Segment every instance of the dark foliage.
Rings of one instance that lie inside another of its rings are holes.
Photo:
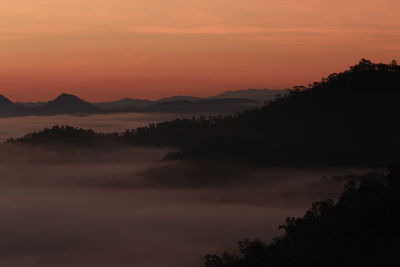
[[[297,86],[286,95],[268,103],[261,108],[225,116],[206,116],[190,119],[180,119],[155,124],[113,135],[118,135],[118,142],[136,145],[158,145],[180,147],[180,152],[168,154],[168,158],[198,159],[202,158],[236,160],[266,165],[347,165],[382,166],[399,159],[400,143],[400,126],[398,118],[400,111],[400,67],[394,61],[390,64],[376,64],[364,59],[343,73],[333,74],[307,87]],[[23,137],[17,142],[26,142]]]
[[[268,245],[260,240],[251,241],[247,240],[239,243],[240,254],[236,255],[225,252],[222,256],[210,255],[205,256],[205,267],[249,267],[321,266],[331,267],[344,266],[362,267],[377,266],[398,266],[399,219],[397,214],[399,210],[400,192],[399,182],[400,176],[400,163],[391,167],[389,175],[385,176],[378,175],[365,177],[348,183],[338,202],[334,204],[332,200],[322,201],[313,203],[312,208],[301,218],[288,218],[285,224],[279,227],[285,232],[282,236],[275,239],[272,243]]]
[[[394,62],[390,64],[375,64],[367,60],[362,60],[359,64],[340,74],[333,74],[307,87],[296,87],[287,95],[268,103],[264,107],[227,116],[218,116],[202,117],[190,120],[176,120],[157,124],[127,132],[124,136],[133,142],[149,142],[162,143],[179,147],[183,151],[168,156],[175,158],[191,159],[196,158],[218,158],[248,161],[254,163],[292,165],[318,164],[386,165],[390,162],[398,160],[400,148],[400,125],[397,118],[400,113],[400,67]]]
[[[40,131],[26,134],[25,136],[16,139],[12,138],[6,141],[9,143],[15,143],[35,145],[49,145],[64,146],[64,145],[76,147],[77,146],[103,146],[117,141],[114,141],[114,138],[118,137],[118,134],[105,134],[97,133],[90,129],[86,130],[86,129],[71,127],[73,126],[55,126],[51,128],[46,128]]]

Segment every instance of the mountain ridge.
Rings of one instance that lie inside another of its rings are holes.
[[[216,113],[225,114],[231,112],[236,112],[257,107],[255,100],[261,105],[265,101],[261,95],[258,101],[253,99],[235,97],[235,92],[248,91],[246,90],[239,90],[237,91],[229,91],[231,96],[224,98],[220,95],[206,97],[184,96],[180,95],[162,98],[154,101],[144,99],[128,98],[124,98],[114,101],[99,102],[91,103],[71,94],[62,93],[53,100],[46,102],[20,102],[14,103],[5,97],[0,101],[4,103],[0,111],[0,116],[4,117],[11,116],[40,115],[74,114],[74,113],[91,114],[139,112],[161,112],[183,114],[181,113],[192,114],[212,114]],[[287,91],[283,89],[274,91],[269,90],[271,99],[280,94]],[[263,96],[266,89],[252,89],[253,96],[259,90]],[[215,99],[222,99],[216,102]]]
[[[150,105],[141,109],[141,112],[152,112],[167,113],[167,112],[179,114],[188,114],[192,113],[199,114],[223,114],[227,113],[238,112],[259,107],[259,102],[246,99],[238,99],[230,98],[226,99],[220,98],[210,99],[210,98],[194,101],[196,102],[185,100],[180,100],[161,102]]]
[[[51,115],[55,114],[76,113],[101,113],[102,111],[90,103],[85,101],[78,97],[70,94],[62,93],[52,101],[50,101],[43,105],[35,109],[38,114],[51,114]]]
[[[0,105],[12,105],[13,103],[13,102],[4,96],[2,95],[0,95]]]
[[[285,94],[289,92],[289,89],[245,89],[241,90],[229,90],[217,95],[208,97],[209,99],[224,98],[234,98],[247,99],[261,102],[262,103],[266,101],[273,100],[276,96]]]
[[[277,99],[262,107],[225,116],[202,116],[189,119],[176,119],[109,135],[98,134],[92,140],[99,140],[98,144],[114,142],[132,145],[151,146],[165,146],[177,148],[176,152],[168,153],[166,159],[193,160],[231,160],[254,164],[282,166],[359,166],[385,166],[399,159],[400,143],[400,125],[398,121],[400,93],[400,73],[400,66],[396,65],[375,64],[369,61],[363,61],[340,74],[333,74],[308,87],[296,87],[287,95]],[[40,143],[50,137],[55,145],[61,140],[65,141],[65,134],[60,139],[49,129],[45,132],[38,132],[13,141],[14,142]]]

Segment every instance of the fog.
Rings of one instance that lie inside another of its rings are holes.
[[[187,266],[200,267],[205,254],[234,249],[237,241],[247,238],[262,238],[266,241],[279,234],[278,227],[289,216],[301,216],[310,206],[312,201],[337,197],[343,184],[320,178],[325,175],[338,175],[360,171],[340,169],[335,171],[327,169],[301,170],[297,169],[265,169],[222,162],[166,162],[161,160],[168,150],[136,148],[116,148],[106,151],[77,151],[61,152],[21,146],[2,144],[0,148],[0,210],[1,214],[0,229],[0,267],[30,266],[72,266],[76,267],[99,266],[136,266],[157,267]]]
[[[144,126],[152,122],[158,122],[176,118],[178,115],[174,114],[160,113],[123,113],[119,114],[93,115],[88,116],[68,115],[40,116],[11,117],[7,118],[0,118],[0,143],[12,137],[19,137],[24,135],[29,132],[41,130],[47,127],[51,127],[55,125],[69,125],[84,128],[91,128],[96,131],[101,132],[119,132],[138,127]]]

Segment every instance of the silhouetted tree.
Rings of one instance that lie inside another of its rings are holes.
[[[400,177],[400,164],[391,165],[389,175],[370,175],[359,177],[355,181],[349,182],[337,203],[331,200],[315,202],[302,218],[288,218],[285,224],[279,227],[284,231],[283,235],[275,239],[270,245],[259,240],[251,241],[247,240],[239,243],[239,256],[225,252],[222,256],[210,255],[205,256],[205,267],[252,267],[265,266],[269,267],[304,266],[325,266],[329,267],[344,266],[360,267],[379,266],[398,266],[398,241],[400,236],[399,232],[398,205],[400,198],[400,190],[398,181]]]
[[[341,73],[334,73],[308,87],[297,86],[286,95],[276,99],[259,108],[225,116],[201,116],[196,118],[182,119],[150,124],[148,126],[109,135],[82,133],[81,143],[77,135],[73,139],[69,129],[56,130],[32,134],[10,141],[20,143],[42,143],[57,142],[57,138],[69,140],[70,144],[76,142],[80,144],[93,141],[100,143],[115,142],[126,145],[169,146],[178,148],[177,152],[168,154],[169,159],[221,159],[243,161],[256,164],[269,165],[341,165],[384,166],[398,159],[400,127],[397,114],[400,114],[400,67],[394,62],[389,64],[375,63],[363,58],[358,64]],[[63,136],[62,131],[67,132]]]

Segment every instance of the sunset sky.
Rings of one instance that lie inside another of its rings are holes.
[[[393,59],[400,59],[400,0],[392,0],[208,0],[0,0],[0,93],[15,101],[26,101],[49,100],[63,92],[76,94],[88,100],[97,101],[124,97],[157,98],[173,95],[212,95],[228,90],[252,88],[284,88],[312,82],[330,73],[340,71],[355,63],[362,58],[368,58],[374,61],[389,62]]]

